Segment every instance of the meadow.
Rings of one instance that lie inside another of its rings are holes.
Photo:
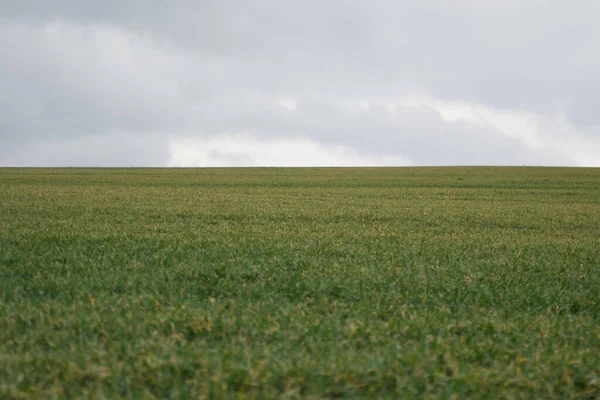
[[[592,399],[600,397],[600,169],[503,167],[428,168],[70,169],[0,169],[0,399],[109,398],[568,398]]]

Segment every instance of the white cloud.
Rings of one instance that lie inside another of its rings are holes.
[[[221,167],[228,166],[237,167],[260,166],[300,167],[317,166],[405,166],[411,164],[405,157],[369,157],[363,156],[352,150],[339,146],[328,147],[305,139],[284,139],[269,141],[259,141],[247,135],[232,136],[229,135],[211,139],[173,139],[169,145],[169,167]]]

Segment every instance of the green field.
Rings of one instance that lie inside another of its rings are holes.
[[[600,169],[536,168],[460,168],[224,169],[0,169],[0,398],[311,398],[583,398],[600,397]]]

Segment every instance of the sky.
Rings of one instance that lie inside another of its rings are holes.
[[[600,166],[600,3],[596,0],[419,0],[288,0],[0,0],[0,166],[119,166],[124,167],[291,166],[521,165]]]

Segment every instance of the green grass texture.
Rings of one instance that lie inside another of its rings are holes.
[[[124,398],[135,399],[249,398],[429,398],[433,399],[470,398],[600,398],[600,169],[511,167],[431,167],[419,168],[82,169],[0,169],[0,399]]]

